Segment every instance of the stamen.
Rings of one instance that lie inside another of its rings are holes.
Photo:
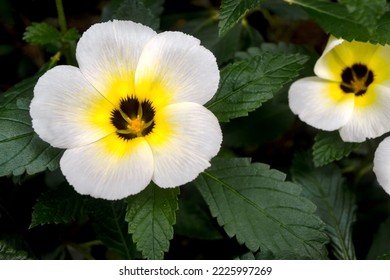
[[[129,97],[121,101],[119,108],[113,110],[111,114],[111,122],[114,126],[116,128],[116,132],[119,137],[124,139],[129,140],[133,139],[137,137],[141,137],[145,136],[150,133],[153,129],[154,125],[154,109],[152,105],[149,101],[139,102],[138,99]]]

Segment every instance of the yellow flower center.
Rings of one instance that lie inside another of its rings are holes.
[[[357,63],[351,66],[353,67],[348,67],[344,69],[341,75],[342,81],[340,87],[344,93],[352,93],[356,96],[361,96],[365,94],[369,86],[374,80],[374,75],[372,71],[365,65]]]
[[[153,107],[149,101],[139,102],[139,100],[133,97],[129,97],[120,101],[119,108],[114,109],[111,113],[111,121],[112,125],[116,128],[116,132],[119,137],[126,140],[130,140],[138,137],[142,137],[147,135],[153,130],[154,126],[154,118],[155,112]]]

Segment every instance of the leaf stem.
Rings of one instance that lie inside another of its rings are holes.
[[[65,59],[67,64],[72,65],[76,65],[76,61],[74,55],[75,50],[74,49],[70,43],[65,40],[64,39],[64,38],[68,32],[68,29],[62,0],[56,0],[56,5],[58,17],[58,20],[62,37],[62,48],[61,52],[63,52]]]
[[[56,6],[57,10],[58,18],[59,23],[61,32],[63,35],[67,32],[67,24],[64,11],[62,0],[56,0]]]

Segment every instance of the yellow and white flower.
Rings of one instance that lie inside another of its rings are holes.
[[[222,140],[222,133],[216,117],[202,105],[212,98],[217,89],[219,81],[219,72],[214,55],[200,44],[199,40],[191,36],[178,32],[165,32],[158,34],[148,27],[129,21],[112,21],[93,25],[83,35],[77,44],[76,55],[79,67],[67,66],[58,66],[45,73],[39,80],[34,90],[34,96],[30,108],[34,129],[41,138],[55,147],[66,149],[60,161],[61,170],[70,184],[80,193],[106,199],[120,199],[142,191],[151,181],[163,188],[175,187],[191,181],[210,165],[209,160],[218,153]]]
[[[349,142],[362,142],[368,138],[375,138],[390,130],[390,45],[377,45],[369,43],[354,41],[350,42],[331,36],[323,53],[316,63],[314,68],[315,76],[303,78],[293,83],[289,90],[289,104],[291,109],[303,121],[316,128],[329,131],[338,130],[342,139]]]
[[[387,137],[380,143],[375,153],[374,160],[374,165],[373,170],[377,178],[378,183],[382,186],[385,191],[390,195],[390,137]]]

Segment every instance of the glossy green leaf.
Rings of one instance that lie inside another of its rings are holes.
[[[386,10],[386,4],[387,6],[386,0],[340,0],[338,1],[346,6],[348,11],[355,20],[360,23],[367,28],[371,32],[369,33],[373,32],[379,20]]]
[[[33,206],[32,219],[30,226],[30,229],[39,225],[52,224],[68,223],[74,221],[78,218],[83,214],[85,210],[84,201],[85,197],[75,192],[72,187],[71,187],[65,183],[58,187],[58,189],[44,193],[39,197],[35,205]]]
[[[317,212],[326,225],[326,231],[330,238],[333,253],[337,259],[356,259],[352,236],[352,227],[356,217],[356,204],[354,195],[346,186],[340,170],[336,167],[332,165],[319,168],[314,167],[311,157],[306,154],[303,154],[296,157],[294,160],[291,172],[293,177],[293,180],[303,186],[304,190],[303,194],[317,205]]]
[[[304,256],[314,259],[321,259],[326,257],[326,251],[323,245],[328,241],[323,231],[324,225],[320,219],[315,215],[315,205],[301,195],[301,188],[296,184],[285,181],[285,174],[271,169],[267,165],[258,163],[251,163],[249,159],[236,159],[216,159],[212,161],[212,166],[198,177],[194,182],[209,206],[212,214],[230,237],[235,236],[240,244],[245,244],[251,252],[264,251],[269,251],[275,254],[290,252],[295,255]]]
[[[373,9],[368,9],[367,6],[371,5],[372,1],[368,0],[364,0],[364,7],[356,8],[360,5],[355,1],[349,1],[348,6],[337,3],[327,1],[309,0],[284,0],[291,4],[295,4],[301,6],[314,20],[318,22],[323,29],[327,32],[350,41],[355,39],[361,41],[370,41],[375,43],[377,42],[383,44],[390,43],[390,38],[388,35],[389,29],[390,13],[386,12],[386,6],[380,2],[378,7]],[[369,22],[365,19],[368,17],[371,19]],[[376,7],[377,0],[374,3]]]
[[[126,204],[123,200],[117,201],[111,201],[99,199],[91,199],[88,203],[88,214],[91,219],[94,228],[98,238],[109,248],[110,248],[125,259],[134,259],[135,251],[135,246],[132,241],[132,237],[128,232],[128,225],[125,220],[126,208]]]
[[[129,224],[128,231],[133,236],[133,240],[136,244],[137,249],[141,252],[144,258],[151,259],[162,259],[169,248],[169,242],[173,237],[173,226],[176,221],[176,211],[178,208],[178,203],[177,199],[179,192],[179,188],[167,189],[163,189],[158,187],[152,183],[145,190],[138,194],[127,198],[127,207],[126,220]]]
[[[235,26],[236,23],[243,17],[244,17],[247,12],[259,6],[264,0],[223,0],[221,6],[220,11],[220,15],[219,32],[221,36],[223,35]]]
[[[315,138],[315,142],[313,146],[313,159],[315,166],[323,166],[330,163],[341,159],[347,156],[355,149],[359,146],[359,143],[344,142],[340,137],[338,130],[333,132],[327,132],[323,131],[319,132]]]
[[[39,138],[32,129],[31,118],[29,114],[29,106],[33,93],[33,89],[41,73],[34,76],[21,82],[3,94],[0,104],[0,151],[0,176],[13,175],[20,175],[24,173],[33,174],[44,171],[45,169],[53,170],[59,167],[59,160],[62,154],[62,150],[54,148]]]
[[[216,115],[220,122],[226,122],[234,118],[245,116],[250,112],[258,108],[265,102],[270,99],[286,85],[299,75],[299,71],[303,68],[303,64],[307,61],[307,57],[302,55],[279,54],[264,52],[262,54],[243,60],[236,62],[225,67],[221,71],[221,76],[219,89],[212,99],[205,106]]]

